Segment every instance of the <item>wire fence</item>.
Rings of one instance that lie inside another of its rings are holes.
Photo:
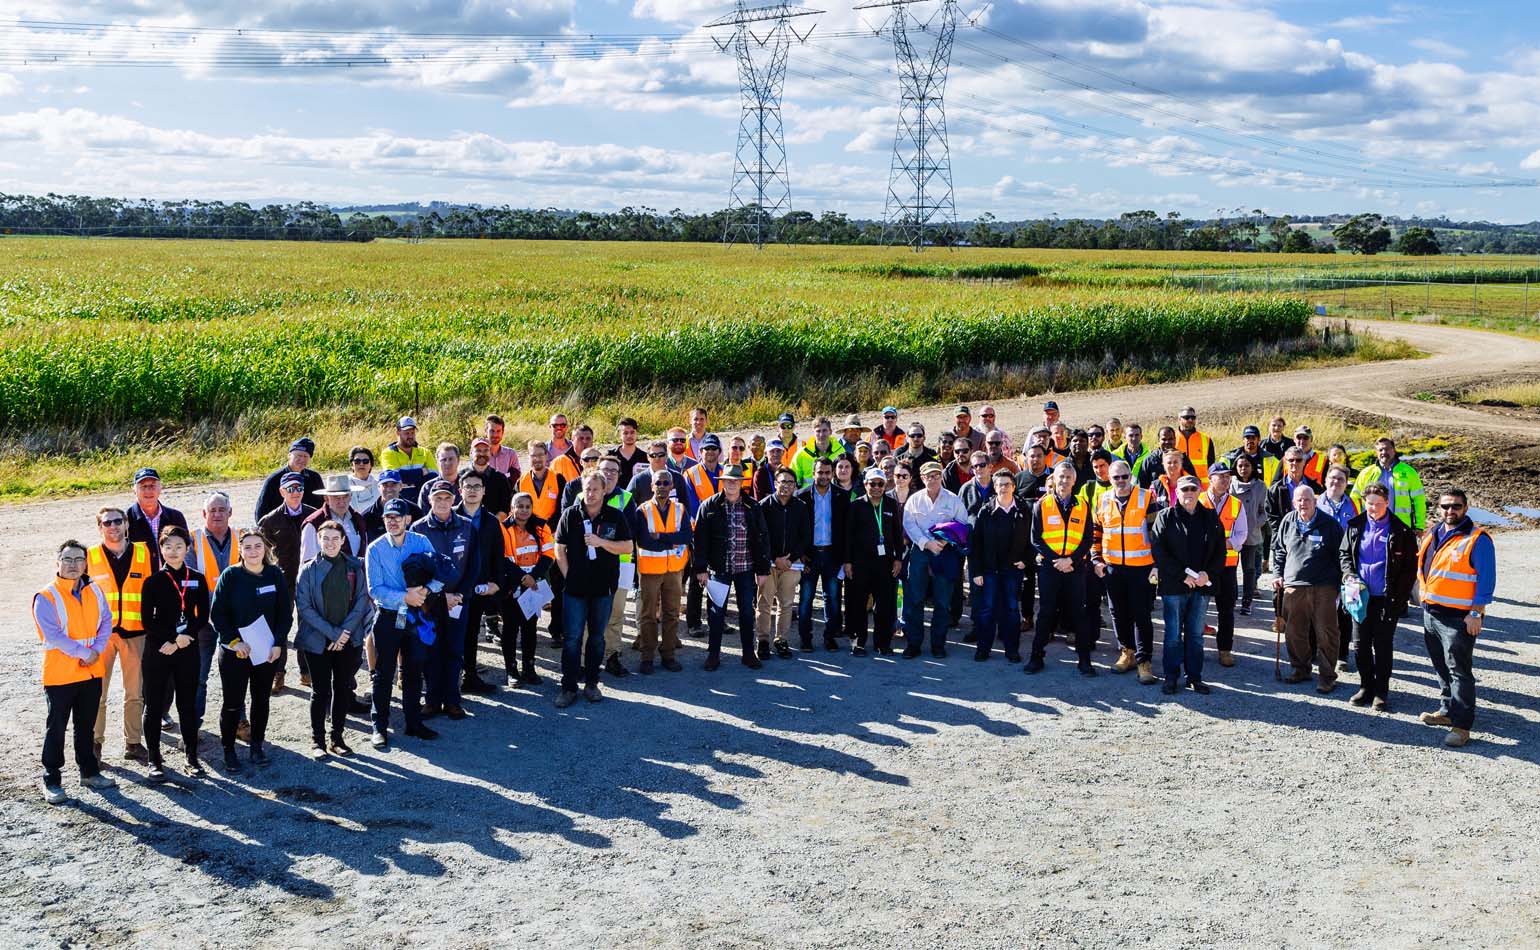
[[[1485,281],[1477,269],[1455,275],[1430,274],[1421,279],[1375,278],[1264,269],[1224,273],[1184,274],[1172,282],[1205,293],[1264,292],[1298,295],[1310,301],[1319,315],[1365,316],[1393,319],[1453,317],[1522,320],[1540,323],[1540,273],[1490,273]],[[1452,275],[1466,278],[1453,281]]]

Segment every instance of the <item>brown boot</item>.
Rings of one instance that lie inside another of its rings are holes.
[[[1419,718],[1422,723],[1432,726],[1452,726],[1452,721],[1448,715],[1440,712],[1425,712],[1420,714]]]
[[[1153,685],[1159,681],[1153,672],[1151,663],[1147,661],[1137,665],[1139,682],[1143,685]]]
[[[1221,666],[1226,668],[1233,667],[1235,663],[1233,656],[1233,651],[1220,651],[1218,655],[1219,662]]]
[[[285,672],[279,671],[274,674],[272,682],[271,691],[271,695],[277,695],[283,690],[285,683]]]
[[[1121,648],[1119,657],[1112,667],[1112,670],[1116,673],[1123,673],[1127,672],[1135,667],[1135,651],[1128,648]]]
[[[1457,748],[1465,746],[1470,740],[1470,730],[1462,728],[1455,727],[1447,734],[1443,741],[1444,746],[1452,748]]]

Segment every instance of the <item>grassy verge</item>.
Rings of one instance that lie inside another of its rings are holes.
[[[1540,408],[1540,381],[1493,385],[1465,391],[1459,395],[1459,401],[1463,403],[1519,408]]]

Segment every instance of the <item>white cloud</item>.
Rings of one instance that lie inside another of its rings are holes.
[[[18,94],[21,89],[21,83],[17,80],[15,76],[7,73],[0,73],[0,97]]]
[[[1468,57],[1468,52],[1463,48],[1454,44],[1432,38],[1420,38],[1409,41],[1409,46],[1440,56],[1456,59],[1462,59]]]
[[[1338,19],[1328,24],[1330,28],[1350,31],[1371,30],[1404,23],[1406,19],[1401,16],[1367,15],[1357,15]]]

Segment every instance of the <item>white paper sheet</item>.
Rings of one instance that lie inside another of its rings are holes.
[[[264,616],[260,615],[252,624],[238,628],[239,637],[250,647],[250,660],[253,665],[259,665],[267,662],[275,643],[275,638]]]
[[[518,605],[526,618],[531,618],[537,615],[545,605],[554,599],[551,589],[546,581],[540,580],[535,589],[525,589],[517,597]]]
[[[708,577],[707,586],[707,591],[712,603],[719,607],[725,607],[730,587],[727,583]]]
[[[452,619],[458,619],[461,615],[464,608],[462,604],[449,609],[448,612],[448,616]]]
[[[636,566],[634,562],[621,562],[619,565],[619,583],[618,585],[620,590],[631,590],[636,588]]]

